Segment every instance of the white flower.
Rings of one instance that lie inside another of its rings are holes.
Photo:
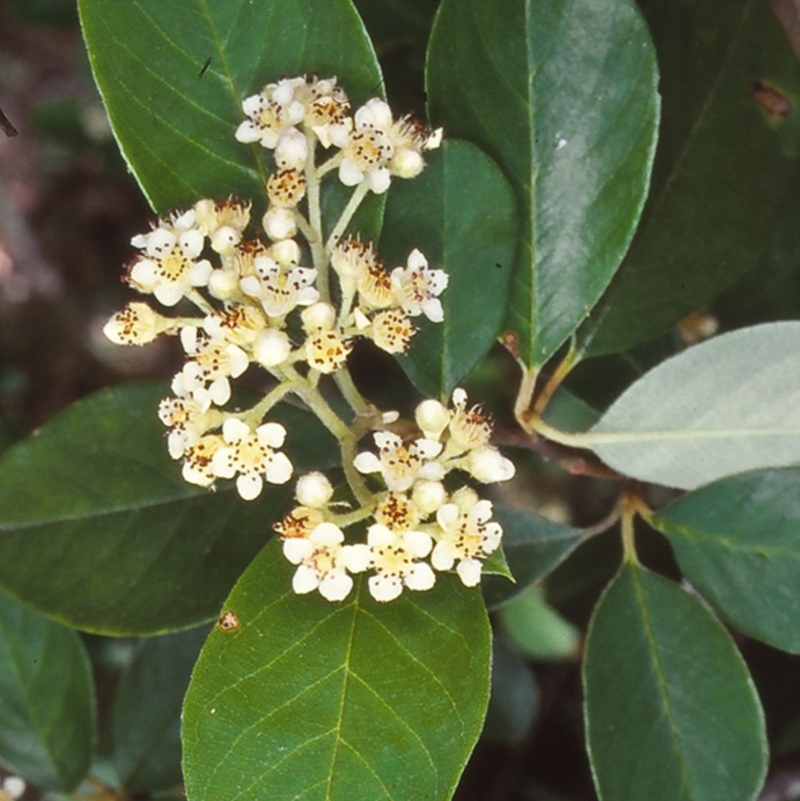
[[[225,201],[215,201],[208,199],[202,199],[194,204],[197,225],[210,240],[212,249],[221,254],[230,254],[234,252],[235,248],[241,241],[243,233],[249,221],[251,204],[231,198]]]
[[[319,509],[303,506],[297,506],[273,527],[276,532],[285,538],[307,538],[313,529],[324,521],[324,513]]]
[[[267,423],[257,427],[254,431],[245,423],[235,418],[227,418],[222,427],[222,434],[226,444],[213,455],[211,467],[215,477],[231,478],[238,474],[236,481],[237,491],[244,500],[253,500],[261,493],[264,480],[276,484],[284,484],[291,478],[293,467],[288,458],[281,452],[274,450],[282,446],[286,433],[285,427],[277,423]]]
[[[348,115],[350,105],[344,90],[336,85],[336,77],[326,79],[314,79],[309,86],[310,96],[306,103],[306,114],[304,125],[312,130],[325,149],[329,148],[332,144],[340,148],[346,145],[348,134],[352,128],[352,120]]]
[[[208,260],[196,260],[203,248],[203,235],[198,229],[192,229],[179,237],[171,230],[161,227],[142,237],[144,241],[144,255],[139,256],[130,269],[128,279],[132,286],[143,293],[155,295],[159,302],[168,307],[174,306],[190,289],[207,285],[212,268]],[[134,237],[134,242],[142,241]]]
[[[346,144],[342,151],[343,157],[339,170],[339,178],[344,185],[354,186],[365,180],[372,191],[379,194],[387,191],[391,180],[389,166],[394,150],[389,133],[392,123],[392,116],[388,104],[377,98],[373,98],[355,112],[355,130],[350,133]]]
[[[250,346],[257,340],[259,336],[268,326],[267,320],[261,309],[252,304],[231,304],[226,306],[224,312],[211,314],[204,318],[202,325],[204,331],[214,340],[225,341],[240,346]]]
[[[174,235],[181,247],[187,247],[193,249],[198,247],[202,250],[203,238],[203,232],[197,221],[195,209],[190,209],[185,212],[176,211],[171,213],[168,218],[159,219],[155,227],[148,233],[135,235],[130,241],[133,246],[141,250],[148,250],[151,244],[155,244],[160,240],[161,232],[166,230]]]
[[[216,421],[213,413],[209,415],[210,399],[201,400],[185,397],[171,397],[162,400],[159,405],[158,412],[159,418],[163,424],[171,429],[167,439],[169,455],[174,459],[178,459],[183,456],[187,448],[196,443],[205,432],[214,425]]]
[[[375,575],[369,578],[368,584],[371,595],[377,600],[383,602],[391,601],[400,595],[404,586],[410,589],[419,591],[431,589],[435,583],[435,575],[429,564],[418,561],[431,553],[432,541],[429,535],[421,531],[412,531],[394,532],[384,525],[377,523],[368,527],[367,542],[372,556],[371,566],[375,571]]]
[[[418,249],[414,249],[409,256],[406,267],[396,267],[391,274],[391,280],[396,299],[406,313],[412,316],[423,314],[433,322],[441,322],[444,316],[441,302],[438,297],[448,285],[448,276],[445,270],[430,268],[426,258]]]
[[[305,195],[307,183],[304,173],[295,169],[284,169],[270,175],[267,184],[267,191],[270,204],[277,207],[288,209],[295,208]]]
[[[355,457],[354,464],[358,471],[364,473],[380,472],[388,489],[395,492],[403,492],[411,488],[417,479],[440,480],[444,477],[444,471],[441,465],[432,460],[441,452],[442,447],[440,443],[425,439],[418,439],[406,445],[399,436],[389,432],[376,432],[373,437],[379,449],[379,455],[368,452],[362,452]]]
[[[360,303],[366,310],[377,309],[383,309],[393,305],[395,301],[390,276],[376,255],[376,259],[365,259],[365,269],[360,272],[357,285]]]
[[[226,443],[220,435],[211,434],[204,436],[185,449],[182,476],[186,482],[204,487],[210,486],[214,481],[216,477],[212,469],[212,462],[214,454]]]
[[[432,132],[407,115],[392,124],[389,133],[393,144],[394,154],[391,161],[390,168],[392,174],[406,179],[416,177],[426,165],[422,156],[422,151],[435,149],[440,146],[442,138],[442,128]]]
[[[417,331],[416,327],[403,311],[397,308],[390,308],[377,313],[371,322],[371,329],[368,334],[376,346],[389,353],[404,353],[409,349],[411,340]]]
[[[389,528],[395,532],[399,532],[416,529],[420,521],[420,513],[414,501],[399,493],[390,492],[375,509],[373,514],[376,522]]]
[[[351,292],[355,289],[365,273],[380,266],[380,262],[376,252],[370,243],[363,243],[360,239],[350,237],[337,243],[331,254],[331,266],[338,275],[343,288],[347,287]]]
[[[333,494],[333,488],[330,482],[323,473],[315,471],[301,476],[298,480],[295,492],[295,496],[298,502],[304,506],[314,508],[322,508],[326,506],[330,500]]]
[[[305,356],[308,366],[324,374],[330,374],[343,368],[346,364],[347,358],[353,347],[352,340],[343,336],[341,332],[334,330],[316,330],[308,335],[305,345]]]
[[[356,572],[365,569],[368,563],[369,553],[364,547],[343,545],[344,536],[340,528],[329,522],[322,522],[313,529],[306,538],[285,538],[283,545],[284,556],[293,564],[298,565],[292,581],[293,590],[298,594],[305,594],[318,589],[323,597],[330,601],[341,601],[348,595],[353,585],[353,580],[345,571],[349,568]]]
[[[467,409],[467,393],[461,388],[455,388],[452,394],[453,409],[448,428],[450,436],[449,447],[451,451],[455,448],[459,452],[483,447],[488,445],[492,431],[492,425],[488,416],[484,414],[480,406],[476,405]]]
[[[269,318],[283,318],[299,305],[306,306],[319,300],[319,291],[312,285],[318,273],[315,269],[296,267],[284,271],[280,265],[268,256],[257,256],[254,261],[257,275],[247,276],[240,281],[240,287],[246,294],[259,300]]]
[[[104,335],[114,343],[122,345],[144,345],[154,340],[161,333],[172,330],[175,326],[174,322],[159,314],[146,304],[139,302],[131,302],[123,309],[110,318],[103,328]]]
[[[249,365],[249,357],[241,348],[236,345],[212,338],[192,326],[185,326],[181,332],[181,341],[188,356],[192,357],[175,377],[172,384],[173,391],[180,395],[188,395],[201,400],[207,398],[217,405],[224,405],[231,397],[230,378],[236,378],[243,374]]]
[[[441,506],[436,515],[438,526],[436,538],[438,539],[431,556],[431,562],[434,568],[439,571],[451,569],[457,560],[456,571],[465,586],[473,587],[479,583],[482,569],[482,559],[496,551],[499,546],[502,535],[502,529],[499,523],[490,520],[492,513],[492,503],[487,500],[478,500],[475,496],[468,499],[462,499],[462,504],[448,503]]]
[[[259,142],[263,147],[270,149],[276,148],[283,134],[301,122],[305,115],[304,103],[294,95],[306,84],[302,77],[282,80],[265,86],[260,93],[245,98],[242,103],[242,110],[248,119],[241,123],[236,130],[235,137],[238,141],[245,143]]]

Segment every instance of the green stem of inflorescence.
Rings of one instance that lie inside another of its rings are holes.
[[[367,487],[361,475],[356,469],[354,463],[357,445],[357,438],[351,430],[332,409],[315,384],[310,380],[301,376],[293,367],[286,367],[284,371],[286,378],[294,384],[293,392],[298,395],[315,414],[330,433],[338,440],[346,479],[357,502],[363,506],[372,504],[372,494]]]
[[[369,190],[369,186],[366,180],[363,180],[354,190],[338,221],[334,226],[325,246],[326,255],[329,255],[343,234],[355,213]]]
[[[305,170],[306,178],[306,192],[308,207],[308,223],[311,229],[306,231],[304,225],[299,225],[300,230],[307,240],[311,251],[313,264],[317,272],[317,285],[322,301],[330,301],[328,267],[328,255],[325,251],[322,225],[320,195],[320,177],[315,166],[314,154],[316,142],[316,137],[307,133],[308,147]]]

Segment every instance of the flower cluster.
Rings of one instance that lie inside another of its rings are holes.
[[[353,187],[356,202],[368,191],[385,192],[393,176],[411,178],[424,168],[423,152],[438,144],[436,137],[406,117],[395,121],[385,101],[373,98],[351,116],[349,99],[335,80],[304,76],[279,80],[242,102],[245,119],[234,132],[239,142],[258,143],[274,152],[276,169],[266,182],[268,206],[261,220],[262,237],[248,235],[253,204],[235,198],[219,201],[204,199],[158,220],[149,232],[131,239],[139,254],[128,265],[125,278],[131,287],[169,309],[187,301],[198,311],[188,316],[165,316],[146,302],[132,302],[105,324],[105,336],[119,344],[144,345],[162,334],[178,334],[186,361],[171,383],[172,395],[161,402],[158,416],[167,428],[170,457],[182,460],[182,475],[190,483],[208,487],[218,479],[234,479],[240,496],[250,501],[261,493],[264,482],[282,484],[292,478],[293,466],[281,449],[287,433],[281,424],[264,420],[271,407],[288,392],[314,388],[319,376],[344,370],[356,337],[368,338],[388,353],[405,352],[417,327],[410,319],[422,315],[437,323],[444,317],[439,296],[448,283],[445,271],[431,268],[422,252],[414,248],[405,264],[388,271],[371,245],[352,237],[339,241],[358,204],[350,202],[325,245],[321,228],[320,181],[328,172]],[[250,410],[235,413],[224,408],[232,398],[232,382],[253,367],[264,369],[277,381],[277,387]],[[338,151],[326,163],[316,165],[317,146]],[[338,276],[339,294],[329,289],[329,272]]]
[[[371,508],[365,543],[345,544],[345,535],[330,504],[334,491],[325,477],[317,472],[300,478],[296,495],[299,505],[275,527],[284,539],[284,555],[297,566],[292,587],[300,594],[318,590],[327,600],[342,600],[354,584],[349,574],[372,571],[368,581],[369,591],[377,601],[390,601],[399,596],[404,587],[415,591],[433,588],[437,572],[454,568],[464,585],[472,587],[480,582],[483,560],[499,548],[502,532],[500,524],[492,520],[492,504],[466,485],[449,492],[444,479],[454,470],[466,473],[484,484],[509,480],[514,474],[514,465],[490,444],[491,422],[478,406],[468,407],[465,391],[456,389],[449,409],[434,399],[418,405],[415,416],[421,436],[407,441],[389,431],[377,431],[373,436],[377,451],[362,451],[353,462],[359,473],[376,476],[384,488]]]
[[[337,168],[340,181],[348,187],[364,183],[375,193],[383,193],[389,188],[391,177],[414,178],[424,167],[423,151],[439,147],[442,131],[430,132],[407,116],[395,121],[387,103],[379,98],[370,99],[350,117],[350,102],[335,78],[326,79],[295,77],[268,84],[259,93],[244,99],[242,107],[247,118],[236,131],[236,137],[240,142],[257,143],[275,152],[275,161],[281,170],[296,171],[304,168],[316,139],[326,150],[334,146],[340,152],[324,166],[325,171]],[[280,205],[270,194],[270,199],[279,209]]]
[[[405,589],[426,591],[435,585],[437,572],[452,570],[469,587],[479,584],[484,560],[498,550],[503,529],[492,517],[492,504],[463,483],[464,475],[480,483],[503,481],[514,475],[514,466],[490,444],[492,424],[479,407],[468,407],[465,391],[456,389],[449,406],[427,399],[416,409],[417,438],[404,439],[389,429],[397,414],[380,414],[361,397],[347,374],[347,360],[357,337],[367,338],[389,354],[406,352],[421,320],[439,324],[446,314],[440,298],[448,283],[447,272],[431,266],[420,249],[412,249],[404,265],[387,268],[371,243],[344,234],[360,202],[370,192],[385,193],[393,177],[414,178],[424,167],[423,153],[438,146],[442,132],[432,133],[406,117],[395,120],[386,102],[374,97],[350,115],[350,101],[335,79],[301,76],[273,82],[242,102],[245,118],[234,132],[238,142],[261,145],[272,152],[276,168],[266,181],[266,210],[260,220],[261,235],[252,235],[252,204],[232,197],[218,202],[207,198],[158,220],[150,231],[131,240],[138,252],[124,275],[132,288],[168,309],[190,309],[188,316],[164,315],[146,302],[132,302],[107,322],[104,333],[117,344],[142,345],[165,333],[178,336],[185,358],[158,410],[171,458],[181,461],[184,480],[208,488],[221,479],[232,479],[242,499],[257,499],[266,483],[283,484],[293,478],[294,466],[282,449],[288,433],[282,424],[266,419],[273,406],[289,393],[298,396],[340,442],[349,494],[358,507],[343,513],[328,478],[317,472],[299,477],[295,494],[299,504],[274,527],[282,537],[284,555],[296,567],[292,584],[297,593],[317,592],[330,601],[341,601],[352,591],[354,574],[368,573],[368,589],[377,601],[391,601]],[[274,379],[262,398],[249,410],[231,411],[234,381],[253,369],[261,369]],[[328,174],[354,190],[338,221],[322,230],[321,180]],[[317,386],[324,375],[332,375],[352,414],[337,413]],[[356,453],[358,439],[371,428],[375,449]],[[325,151],[327,160],[318,165],[319,151]]]

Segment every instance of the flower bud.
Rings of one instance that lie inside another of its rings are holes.
[[[271,240],[276,241],[291,238],[297,233],[297,229],[293,212],[288,209],[276,207],[270,207],[263,216],[262,223],[264,229],[267,235]]]
[[[479,481],[483,483],[493,483],[512,479],[515,473],[515,468],[512,462],[501,454],[497,449],[491,446],[484,446],[471,451],[467,457],[467,470]]]
[[[411,149],[402,149],[397,152],[392,161],[392,172],[393,174],[406,179],[414,178],[421,173],[425,165],[423,158],[419,153]]]
[[[232,299],[240,296],[239,283],[239,277],[234,271],[222,269],[213,269],[209,277],[208,288],[209,293],[216,299],[224,301]]]
[[[277,329],[271,328],[260,333],[253,344],[253,355],[256,361],[266,367],[272,367],[281,364],[288,358],[291,351],[291,343],[286,333]]]
[[[412,492],[412,500],[423,516],[429,515],[437,511],[445,502],[447,497],[445,489],[442,483],[438,481],[417,481]]]
[[[469,487],[464,486],[455,491],[451,497],[450,502],[455,505],[459,513],[466,514],[478,503],[480,499],[476,491]]]
[[[334,326],[336,318],[336,310],[331,304],[324,302],[317,302],[304,309],[301,315],[304,329],[309,333],[318,330],[329,330]]]
[[[300,247],[294,239],[286,238],[274,242],[269,248],[269,256],[281,267],[287,268],[300,263],[301,255]]]
[[[450,420],[450,414],[446,408],[438,401],[433,399],[427,399],[418,405],[415,412],[415,417],[417,424],[424,434],[426,438],[431,439],[438,440],[442,432],[447,426]]]
[[[223,225],[214,231],[210,238],[211,247],[216,253],[228,255],[233,253],[237,244],[241,241],[241,232],[229,225]]]
[[[282,132],[280,139],[275,150],[275,158],[276,162],[281,169],[291,169],[300,170],[304,168],[308,151],[308,145],[305,135],[296,129],[291,128]]]
[[[333,487],[325,475],[320,472],[313,472],[304,475],[299,478],[296,487],[295,496],[297,500],[301,505],[315,509],[323,508],[330,500],[333,494]]]

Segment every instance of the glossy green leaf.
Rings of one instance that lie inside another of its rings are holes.
[[[370,599],[363,576],[346,602],[331,605],[317,594],[297,596],[290,589],[292,570],[275,542],[269,544],[238,582],[225,605],[238,616],[240,627],[230,632],[212,631],[195,669],[185,703],[183,736],[185,781],[190,801],[235,797],[242,801],[277,797],[345,801],[405,801],[410,798],[449,799],[481,728],[488,700],[490,648],[488,623],[480,593],[463,587],[455,576],[441,576],[430,592],[407,592],[399,599],[383,606]]]
[[[586,734],[593,774],[601,801],[700,801],[753,801],[765,777],[767,756],[763,714],[746,666],[724,628],[700,602],[670,582],[637,565],[627,564],[607,589],[595,610],[586,641],[583,670]]]
[[[291,505],[291,488],[268,485],[258,502],[243,502],[227,481],[215,493],[183,482],[179,464],[168,459],[163,427],[156,416],[158,401],[169,393],[161,382],[112,387],[76,404],[43,427],[39,433],[7,450],[0,461],[0,586],[50,616],[86,630],[115,634],[155,633],[194,625],[214,617],[233,583],[270,535],[272,525]],[[283,405],[269,416],[284,423],[288,432],[286,449],[298,471],[330,465],[335,447],[331,438],[312,417]]]
[[[441,297],[444,313],[443,323],[433,323],[422,317],[417,320],[422,330],[413,338],[409,355],[401,360],[403,367],[420,390],[431,397],[445,397],[486,352],[496,339],[506,308],[517,234],[515,205],[512,190],[495,163],[478,148],[464,141],[445,141],[440,151],[429,156],[429,164],[421,175],[412,181],[394,181],[388,198],[380,251],[390,265],[404,264],[412,248],[419,247],[433,266],[445,268],[450,280]]]
[[[358,15],[349,0],[291,0],[226,0],[220,3],[201,0],[134,0],[111,3],[100,0],[79,0],[81,22],[93,70],[122,153],[153,207],[161,211],[205,197],[226,196],[231,193],[252,199],[263,194],[263,183],[271,167],[265,150],[257,145],[241,145],[233,137],[242,118],[241,99],[283,76],[317,72],[322,76],[335,75],[357,104],[381,92],[381,76],[374,52]]]
[[[517,595],[533,583],[543,578],[560,564],[585,538],[585,534],[579,529],[551,521],[529,512],[495,504],[494,517],[503,526],[503,550],[515,583],[499,576],[486,576],[483,581],[483,590],[485,599],[489,608],[495,608]]]
[[[725,334],[693,347],[663,362],[629,387],[581,441],[617,471],[641,480],[689,490],[727,475],[763,467],[778,467],[800,462],[800,322],[791,321],[756,326]]]
[[[544,0],[534,3],[511,0],[500,5],[494,0],[443,0],[434,24],[427,63],[427,88],[432,121],[444,125],[447,134],[476,142],[500,164],[515,190],[522,220],[520,243],[515,264],[514,285],[506,326],[516,334],[522,359],[529,366],[540,366],[565,341],[601,295],[618,266],[629,243],[644,202],[655,143],[658,112],[655,56],[645,25],[634,4],[625,0]]]
[[[132,661],[120,678],[113,709],[113,759],[119,781],[129,793],[148,792],[181,784],[180,716],[184,697],[192,670],[208,632],[207,626],[183,632],[146,639],[140,643]]]
[[[766,253],[737,283],[715,300],[710,310],[719,320],[722,328],[734,328],[782,319],[800,319],[800,215],[800,180],[798,180],[777,215],[775,228]]]
[[[780,649],[796,653],[800,651],[800,543],[800,467],[752,472],[726,478],[684,496],[658,512],[651,522],[669,538],[682,571],[707,601],[740,630]]]
[[[660,63],[663,118],[650,195],[640,225],[623,265],[601,306],[578,334],[590,355],[622,350],[653,337],[690,312],[706,304],[761,258],[769,247],[787,193],[800,182],[800,64],[767,4],[758,0],[642,0],[642,10],[650,26]],[[790,109],[786,116],[766,111],[758,102],[759,84],[768,98],[784,96]]]
[[[0,764],[45,789],[70,790],[79,784],[88,771],[93,749],[95,709],[91,669],[84,646],[76,633],[37,614],[0,592]]]

